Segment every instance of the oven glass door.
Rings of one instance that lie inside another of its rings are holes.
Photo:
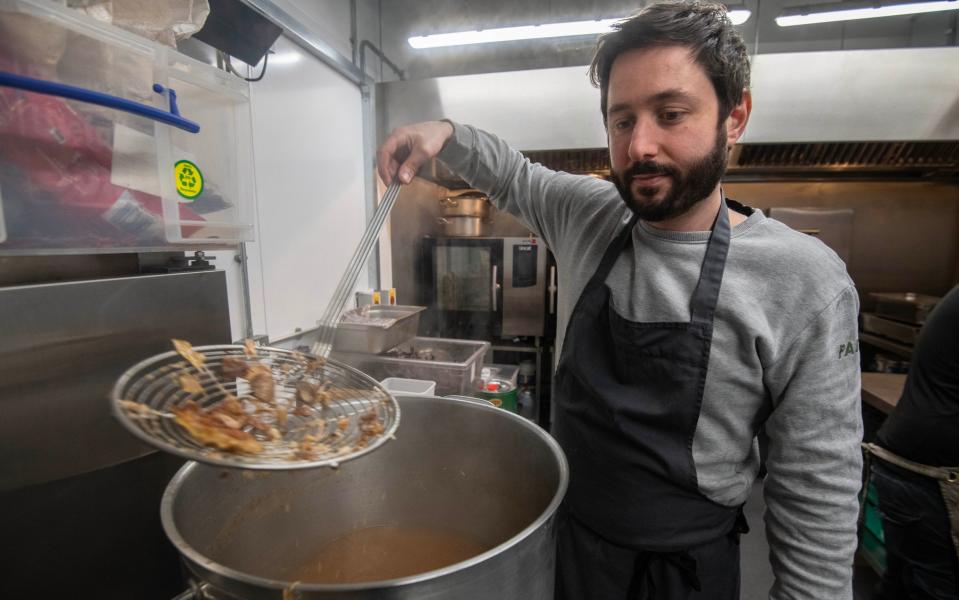
[[[421,322],[421,334],[464,339],[486,339],[500,334],[502,319],[503,239],[498,238],[425,238],[427,265],[426,280],[422,282],[428,309]]]
[[[475,311],[486,312],[491,310],[493,302],[491,291],[493,272],[493,248],[488,245],[437,245],[434,257],[435,300],[437,309],[443,311]]]

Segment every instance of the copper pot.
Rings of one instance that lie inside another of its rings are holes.
[[[489,215],[491,206],[487,196],[477,193],[468,193],[463,195],[452,197],[447,197],[440,200],[443,217],[475,217],[486,219]]]
[[[474,216],[451,216],[437,219],[437,223],[443,226],[444,235],[448,237],[484,237],[488,235],[489,231],[490,220]]]

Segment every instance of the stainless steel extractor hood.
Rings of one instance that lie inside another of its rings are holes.
[[[735,174],[764,173],[788,174],[813,172],[843,174],[850,173],[879,176],[885,174],[901,176],[910,175],[919,177],[934,176],[941,178],[959,177],[959,141],[944,141],[892,142],[863,142],[790,143],[739,144],[730,156],[729,172]]]
[[[726,180],[750,178],[755,176],[783,178],[806,178],[931,179],[959,181],[959,141],[945,142],[872,142],[780,143],[738,144],[730,154]],[[607,148],[586,148],[557,150],[523,151],[529,160],[555,170],[606,177],[610,174],[609,154]],[[450,188],[465,187],[465,183],[438,161],[433,161],[420,171],[420,176]]]

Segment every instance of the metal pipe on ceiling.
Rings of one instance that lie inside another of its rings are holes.
[[[400,80],[405,80],[405,73],[394,63],[376,46],[368,40],[364,40],[360,45],[360,70],[365,73],[366,59],[365,49],[369,49],[375,53],[380,60],[394,71]]]
[[[297,20],[271,0],[241,0],[244,4],[257,11],[272,22],[281,27],[289,38],[306,51],[320,60],[339,74],[358,86],[368,83],[372,83],[372,79],[367,76],[355,66],[352,62],[323,40],[316,36]]]
[[[352,64],[356,66],[358,59],[357,28],[358,30],[357,21],[357,15],[356,0],[350,0],[350,20],[351,34],[350,38],[352,57]]]

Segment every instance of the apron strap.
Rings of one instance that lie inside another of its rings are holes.
[[[701,271],[701,275],[691,301],[691,322],[711,325],[717,303],[730,242],[730,226],[726,201],[723,197],[709,240]],[[618,257],[631,240],[632,232],[639,219],[638,215],[633,214],[625,227],[608,247],[597,269],[585,287],[581,299],[589,291],[604,284],[607,277]]]
[[[691,301],[691,322],[707,325],[711,325],[717,303],[730,242],[730,227],[727,204],[723,195],[719,210],[708,243],[701,270],[701,274]]]
[[[631,240],[632,233],[635,226],[639,219],[637,215],[633,214],[630,218],[624,229],[618,233],[616,238],[609,245],[597,269],[585,287],[581,297],[585,296],[586,292],[603,285],[614,264],[619,257],[623,250]]]
[[[925,465],[906,459],[874,443],[863,443],[862,446],[867,453],[873,455],[886,462],[915,473],[941,481],[945,481],[949,483],[959,485],[959,467],[937,467]]]

